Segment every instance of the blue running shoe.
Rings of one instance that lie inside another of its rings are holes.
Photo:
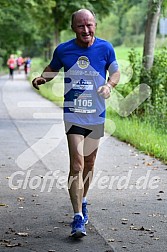
[[[74,219],[71,225],[72,227],[71,236],[75,238],[83,238],[81,237],[86,236],[86,233],[84,221],[80,215],[76,215],[74,218]]]
[[[88,224],[88,214],[87,205],[87,201],[86,203],[82,203],[82,211],[84,218],[84,223],[87,224]]]

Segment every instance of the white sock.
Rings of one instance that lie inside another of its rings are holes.
[[[80,215],[82,218],[83,220],[84,218],[82,212],[78,212],[80,213],[74,213],[74,218],[76,215]]]
[[[83,203],[87,203],[87,201],[86,197],[83,197],[82,202]]]

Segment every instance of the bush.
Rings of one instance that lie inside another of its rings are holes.
[[[3,62],[3,58],[1,56],[0,58],[0,69],[2,66]]]
[[[124,41],[124,45],[127,47],[135,47],[142,46],[143,44],[144,38],[144,34],[140,34],[142,35],[131,35],[125,36]]]
[[[128,85],[133,88],[141,83],[145,83],[151,87],[152,93],[150,98],[147,102],[143,103],[141,107],[137,110],[138,115],[146,116],[148,120],[159,128],[159,127],[165,131],[166,133],[167,131],[166,127],[167,121],[167,115],[166,111],[167,103],[167,84],[166,86],[167,80],[167,47],[155,52],[153,67],[149,70],[147,70],[142,67],[141,61],[141,57],[133,50],[129,53],[129,59],[131,63],[133,70],[133,76],[131,80]],[[126,85],[125,88],[126,90]]]
[[[115,35],[112,39],[112,43],[114,47],[117,46],[118,46],[122,45],[123,41],[123,39],[121,35],[119,34]]]

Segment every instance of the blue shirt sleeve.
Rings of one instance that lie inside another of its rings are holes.
[[[63,66],[60,56],[61,55],[60,46],[60,44],[55,50],[53,54],[53,56],[51,61],[49,65],[53,70],[60,70]]]
[[[110,73],[111,75],[114,71],[115,73],[118,69],[118,64],[116,60],[116,57],[114,49],[112,45],[112,43],[111,45],[108,41],[107,45],[108,49],[107,60],[107,66],[106,64],[107,69]]]
[[[108,69],[109,73],[109,75],[111,75],[115,72],[118,71],[118,64],[116,60],[114,61],[110,64],[110,65]]]

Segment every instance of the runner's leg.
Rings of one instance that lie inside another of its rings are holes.
[[[71,201],[74,211],[74,213],[78,213],[82,212],[82,200],[84,191],[83,180],[82,173],[83,175],[84,163],[84,159],[83,152],[78,152],[78,146],[81,142],[83,147],[84,140],[84,136],[75,134],[68,134],[67,136],[69,152],[70,160],[70,169],[68,181],[69,191]]]
[[[93,177],[94,169],[94,165],[96,157],[100,139],[94,139],[87,137],[86,136],[84,143],[84,169],[83,174],[84,188],[84,192],[83,197],[86,197],[89,187]]]

